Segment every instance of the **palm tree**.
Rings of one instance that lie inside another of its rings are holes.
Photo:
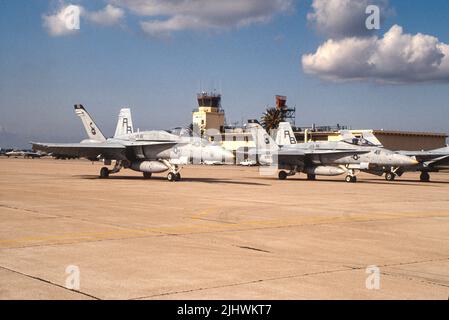
[[[285,119],[285,113],[281,110],[277,108],[267,108],[261,118],[261,123],[265,130],[268,132],[273,129],[277,129],[279,125],[279,123],[284,121]]]

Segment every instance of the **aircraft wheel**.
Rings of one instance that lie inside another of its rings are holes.
[[[285,180],[287,177],[287,172],[285,171],[280,171],[278,174],[279,181],[280,180]]]
[[[307,174],[307,180],[313,181],[316,180],[316,175],[312,174]]]
[[[346,182],[349,183],[353,183],[357,182],[357,177],[355,176],[347,175],[345,179]]]
[[[178,181],[177,179],[177,175],[175,173],[171,172],[169,172],[167,176],[168,181],[173,182]]]
[[[100,171],[100,178],[105,179],[109,177],[109,169],[106,167],[102,167]]]
[[[387,172],[385,175],[385,179],[388,181],[394,181],[396,176],[395,174],[391,172]]]
[[[181,180],[181,176],[180,173],[176,173],[178,174],[175,174],[175,181],[180,181]]]
[[[144,179],[150,179],[152,175],[152,173],[150,172],[143,172],[143,175]]]
[[[428,172],[422,172],[420,176],[420,181],[425,182],[429,182],[430,180],[430,176]]]

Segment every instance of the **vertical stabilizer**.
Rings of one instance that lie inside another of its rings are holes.
[[[296,139],[290,123],[288,122],[280,122],[278,130],[276,136],[276,143],[281,146],[286,145],[293,145],[297,144],[297,140]]]
[[[367,130],[369,131],[363,131],[362,134],[362,138],[371,144],[371,145],[379,147],[383,147],[382,143],[380,142],[374,134],[372,130]]]
[[[95,141],[106,141],[105,137],[102,133],[89,114],[81,104],[78,104],[74,106],[75,108],[75,112],[80,118],[83,124],[87,134],[90,140]]]
[[[123,108],[122,110],[121,108],[118,118],[118,120],[114,137],[122,136],[125,135],[134,133],[132,118],[131,114],[131,110],[128,108]]]
[[[274,152],[279,150],[279,148],[277,144],[260,124],[254,121],[252,121],[247,124],[247,128],[250,129],[252,136],[258,150],[265,152]]]

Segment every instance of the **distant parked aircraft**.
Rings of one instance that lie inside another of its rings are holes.
[[[35,159],[33,158],[38,158],[42,157],[46,155],[45,153],[38,152],[34,152],[19,150],[15,150],[13,151],[7,152],[6,151],[5,156],[9,157],[13,157],[17,158],[19,157],[30,158]]]

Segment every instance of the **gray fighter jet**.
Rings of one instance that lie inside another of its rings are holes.
[[[385,179],[388,181],[394,181],[398,175],[400,177],[406,172],[415,172],[420,171],[420,181],[425,182],[430,182],[430,172],[437,172],[449,169],[449,147],[445,147],[427,151],[398,151],[399,154],[405,155],[415,159],[419,162],[415,165],[410,166],[390,167],[385,170]]]
[[[256,121],[250,121],[247,126],[251,131],[253,138],[256,143],[258,159],[261,165],[274,165],[280,170],[278,174],[279,179],[283,180],[300,172],[306,173],[309,180],[315,180],[317,175],[328,176],[334,176],[346,174],[345,182],[357,182],[356,176],[359,172],[376,168],[384,168],[394,166],[406,166],[417,165],[417,161],[405,155],[398,154],[388,150],[372,146],[360,146],[354,143],[354,141],[316,142],[297,143],[297,142],[290,124],[286,122],[281,123],[277,133],[277,137],[278,145],[264,129]]]
[[[420,181],[425,182],[430,182],[430,172],[437,172],[449,169],[449,146],[427,151],[397,151],[398,154],[405,155],[417,160],[418,164],[409,166],[386,167],[384,171],[371,170],[366,172],[381,176],[381,175],[385,174],[385,179],[388,181],[394,181],[398,175],[400,177],[406,172],[421,172],[420,177]],[[346,139],[351,139],[359,145],[368,145],[383,148],[383,146],[371,132],[363,132],[361,138],[357,138],[346,132]]]
[[[75,113],[80,117],[89,138],[78,143],[61,144],[57,143],[40,143],[32,142],[33,149],[51,153],[55,156],[60,155],[70,157],[82,157],[94,161],[102,160],[107,165],[111,165],[113,160],[115,164],[113,168],[103,167],[100,171],[100,178],[108,178],[110,174],[117,173],[123,168],[127,168],[143,173],[144,178],[150,178],[153,173],[158,173],[169,171],[167,177],[168,181],[177,181],[181,179],[180,170],[182,166],[191,163],[200,163],[204,161],[224,161],[233,157],[232,153],[199,137],[188,137],[175,135],[164,131],[150,131],[134,132],[130,109],[125,108],[120,111],[117,127],[113,138],[106,138],[82,105],[75,105]]]

